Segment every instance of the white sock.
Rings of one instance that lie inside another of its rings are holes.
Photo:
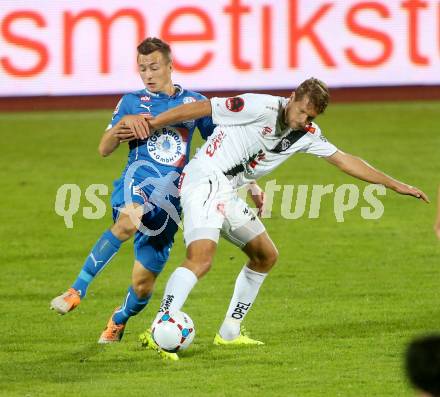
[[[245,265],[242,269],[236,280],[234,292],[224,321],[220,329],[219,333],[222,338],[228,340],[232,340],[239,336],[240,332],[240,325],[256,298],[260,287],[267,275],[267,273],[262,273],[251,270]]]
[[[163,299],[159,310],[153,323],[155,323],[165,311],[173,312],[181,309],[193,287],[194,287],[198,280],[196,275],[190,270],[184,267],[178,267],[169,278],[165,290]]]

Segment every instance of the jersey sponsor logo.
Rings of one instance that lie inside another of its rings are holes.
[[[226,103],[226,105],[227,109],[233,112],[240,112],[244,107],[244,102],[243,98],[239,97],[230,97],[232,98],[227,98]]]
[[[196,99],[194,97],[188,96],[183,98],[183,103],[186,104],[194,102],[196,102]]]
[[[144,96],[140,97],[140,100],[146,102],[147,102],[151,101],[151,97],[149,96]]]
[[[139,106],[143,108],[147,109],[147,110],[150,114],[151,110],[152,105],[150,105],[140,104]]]
[[[321,141],[326,142],[328,142],[327,138],[323,135],[321,134],[319,137]]]
[[[150,156],[160,164],[178,166],[183,166],[185,163],[188,131],[184,129],[180,128],[167,127],[159,130],[149,137],[147,143],[147,149]]]
[[[221,130],[217,135],[213,136],[213,137],[211,141],[208,145],[205,152],[209,157],[211,157],[215,154],[216,150],[220,147],[225,136],[225,133]]]

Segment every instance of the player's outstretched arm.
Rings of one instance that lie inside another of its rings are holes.
[[[185,121],[194,120],[207,116],[211,116],[212,111],[211,104],[210,100],[203,100],[181,105],[162,113],[152,120],[149,120],[150,128],[156,129],[165,126],[174,124]]]
[[[434,230],[438,239],[440,240],[440,185],[438,189],[437,208],[437,216],[436,221],[434,226]]]
[[[336,153],[326,158],[327,161],[336,166],[341,170],[354,177],[370,183],[381,184],[388,188],[393,190],[400,194],[413,196],[429,203],[429,200],[425,193],[419,189],[406,184],[395,179],[374,168],[362,159],[338,150]]]

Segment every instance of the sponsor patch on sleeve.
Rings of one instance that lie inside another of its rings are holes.
[[[243,98],[239,97],[232,97],[226,99],[226,105],[227,109],[233,112],[240,112],[244,107],[244,102]]]
[[[183,101],[184,105],[185,104],[196,102],[196,98],[195,98],[191,96],[188,96],[184,97],[182,101]]]

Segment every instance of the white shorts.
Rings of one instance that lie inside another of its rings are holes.
[[[192,161],[185,168],[182,175],[180,195],[184,218],[184,236],[186,247],[195,240],[208,239],[218,242],[220,231],[224,237],[235,245],[241,248],[251,240],[265,231],[264,225],[248,206],[245,201],[240,198],[228,179],[224,174],[219,171],[204,170],[199,167],[197,161]]]

